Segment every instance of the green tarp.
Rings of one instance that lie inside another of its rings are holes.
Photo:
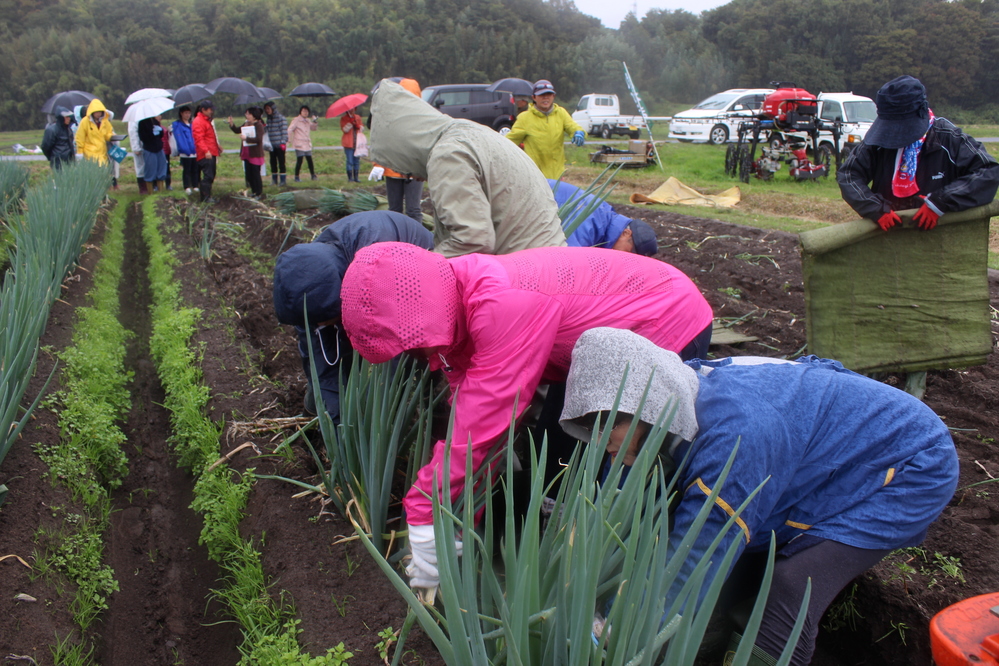
[[[910,218],[915,211],[900,211],[904,226],[884,232],[867,219],[800,233],[806,306],[808,352],[836,360],[858,372],[889,371],[914,371],[963,367],[984,363],[992,350],[987,270],[989,218],[999,213],[999,200],[988,205],[942,216],[934,230],[928,232],[916,229]]]

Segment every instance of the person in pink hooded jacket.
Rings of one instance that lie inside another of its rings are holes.
[[[502,255],[471,254],[450,259],[405,243],[378,243],[359,250],[344,277],[341,290],[343,326],[353,346],[368,361],[381,364],[406,351],[428,359],[433,370],[444,369],[452,390],[454,418],[449,475],[454,498],[462,492],[469,441],[474,471],[482,466],[498,441],[504,441],[516,405],[516,419],[521,419],[539,383],[565,382],[574,344],[582,333],[597,326],[631,330],[684,358],[704,357],[711,339],[712,310],[694,283],[677,268],[648,257],[591,248],[543,247]],[[430,463],[424,467],[404,499],[413,560],[408,570],[412,587],[436,587],[437,581],[431,494],[435,470],[440,478],[446,442],[437,441]]]

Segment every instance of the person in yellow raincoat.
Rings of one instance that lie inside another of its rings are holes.
[[[89,104],[86,117],[81,120],[75,136],[78,151],[85,158],[94,160],[105,166],[109,161],[107,147],[113,134],[112,125],[106,108],[100,100],[95,98]]]
[[[516,144],[521,145],[527,154],[539,168],[547,179],[559,179],[565,170],[564,137],[570,137],[574,145],[583,146],[585,134],[581,126],[575,122],[567,111],[554,102],[555,91],[550,81],[542,79],[536,82],[533,89],[533,102],[526,111],[519,114],[512,128],[506,136]]]

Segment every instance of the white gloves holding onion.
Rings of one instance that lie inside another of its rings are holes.
[[[439,584],[439,573],[434,531],[434,525],[408,525],[409,542],[412,559],[406,570],[412,588],[418,588],[435,589]],[[462,544],[459,540],[455,544],[458,556],[462,555]]]

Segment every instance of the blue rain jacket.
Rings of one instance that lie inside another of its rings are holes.
[[[611,248],[631,221],[628,217],[616,213],[610,205],[605,202],[597,207],[592,214],[587,217],[567,239],[567,245],[575,247],[596,247]],[[565,182],[548,179],[549,186],[553,188],[554,197],[559,207],[571,200],[578,203],[574,210],[581,213],[594,199],[593,195],[582,196],[583,190]],[[575,217],[571,215],[563,222],[563,229],[567,228]]]
[[[314,242],[328,243],[335,251],[330,256],[341,279],[358,250],[374,243],[395,241],[409,243],[431,250],[434,246],[432,233],[407,216],[391,211],[367,211],[347,216],[330,225],[319,234]],[[339,380],[342,369],[345,377],[349,373],[354,351],[342,326],[328,326],[311,332],[314,356],[324,404],[335,425],[340,423]],[[299,341],[299,350],[306,377],[311,377],[306,330],[296,325]],[[300,282],[301,289],[306,292],[317,275],[313,274],[283,275],[285,280],[294,279]],[[339,292],[339,283],[330,286]],[[335,298],[338,306],[339,294]],[[289,273],[294,266],[288,266]]]
[[[178,152],[182,156],[196,156],[196,151],[191,124],[185,124],[181,119],[173,122],[171,126]]]
[[[673,454],[678,463],[691,452],[677,489],[682,495],[671,530],[670,547],[680,542],[718,478],[737,441],[740,449],[707,523],[670,594],[673,599],[722,525],[761,482],[770,478],[727,535],[713,559],[716,569],[732,539],[740,539],[742,550],[759,551],[769,547],[771,530],[776,534],[778,549],[789,555],[820,538],[866,549],[896,549],[920,544],[929,525],[950,501],[958,481],[958,462],[952,438],[946,426],[931,409],[907,393],[848,371],[840,363],[810,356],[797,363],[749,366],[729,365],[731,358],[715,362],[694,360],[687,363],[701,374],[696,409],[699,431],[693,443],[682,443]]]

